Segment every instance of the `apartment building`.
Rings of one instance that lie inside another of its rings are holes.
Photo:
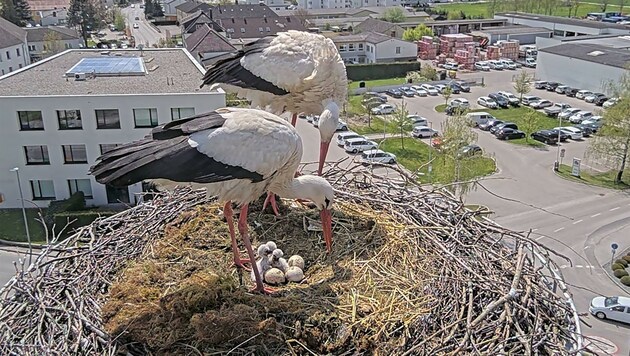
[[[12,72],[28,65],[30,61],[27,44],[27,34],[25,30],[8,21],[1,17],[0,18],[0,75]]]
[[[382,34],[370,32],[352,35],[332,37],[333,42],[337,45],[340,54],[345,63],[353,64],[385,63],[411,61],[417,61],[417,45],[412,42],[405,41]]]
[[[198,88],[205,69],[184,49],[151,49],[143,51],[129,50],[68,50],[6,75],[0,77],[0,105],[2,109],[0,138],[0,193],[4,199],[0,208],[13,208],[21,206],[16,174],[9,170],[18,166],[24,198],[44,208],[52,200],[65,199],[77,191],[83,191],[89,205],[103,205],[121,203],[133,204],[142,190],[142,183],[121,189],[99,184],[88,173],[89,167],[94,164],[99,156],[121,144],[140,139],[149,133],[153,127],[173,120],[225,106],[225,93]]]
[[[401,6],[403,2],[402,0],[298,0],[298,7],[304,9],[310,10],[311,9],[329,9],[352,8],[375,7],[382,7]]]

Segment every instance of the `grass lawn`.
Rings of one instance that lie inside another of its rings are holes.
[[[349,97],[348,104],[346,109],[349,115],[361,115],[364,111],[365,110],[361,102],[363,98],[363,96],[361,95],[355,95]]]
[[[24,225],[22,211],[21,209],[0,209],[0,239],[15,241],[26,242],[27,240]],[[29,229],[32,241],[45,242],[45,232],[41,223],[35,220],[38,216],[39,209],[26,209]],[[42,209],[42,214],[45,214],[45,209]]]
[[[401,85],[406,84],[406,77],[397,77],[395,78],[382,79],[374,80],[370,80],[364,81],[367,89],[377,86],[382,86],[395,85],[399,84]],[[360,81],[354,81],[349,84],[349,89],[355,89],[359,88]]]
[[[490,17],[488,13],[488,3],[453,3],[451,4],[443,4],[436,6],[436,8],[450,12],[458,12],[463,11],[468,16],[482,16],[486,18]],[[585,17],[588,13],[595,12],[602,12],[600,5],[592,3],[583,3],[581,2],[578,7],[577,12],[577,17]],[[557,16],[562,16],[567,17],[569,14],[569,7],[558,6],[552,15]],[[606,11],[619,11],[619,6],[611,6],[612,3],[619,3],[620,0],[612,0],[609,5]],[[537,12],[534,8],[534,12],[542,13],[543,9]],[[571,8],[571,14],[573,17],[574,10]],[[626,7],[630,11],[630,6],[625,6],[624,11]]]
[[[400,137],[390,138],[381,141],[379,148],[396,155],[399,163],[411,171],[416,171],[420,168],[419,172],[424,174],[418,179],[423,183],[429,183],[428,168],[427,164],[429,160],[429,150],[432,150],[428,145],[415,138],[407,137],[404,141],[404,150],[402,149]],[[496,171],[496,164],[491,158],[475,156],[461,160],[460,173],[460,180],[463,181],[491,174]],[[432,154],[433,162],[432,181],[440,183],[451,183],[454,179],[454,167],[453,160],[438,153],[440,152],[433,149]]]
[[[391,124],[393,123],[386,121],[383,117],[372,115],[370,125],[353,125],[349,128],[353,131],[361,135],[372,134],[378,134],[378,133],[382,134],[384,132],[388,133],[392,133],[394,129]]]
[[[559,168],[558,174],[563,177],[573,181],[584,183],[611,189],[626,189],[630,188],[630,178],[627,173],[623,176],[622,183],[618,184],[615,183],[615,179],[618,171],[610,171],[601,173],[595,172],[594,173],[583,171],[580,172],[580,177],[575,177],[571,175],[572,167],[568,165],[562,164]]]

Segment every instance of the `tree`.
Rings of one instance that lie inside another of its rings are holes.
[[[114,12],[114,25],[117,31],[123,31],[126,27],[125,19],[122,13],[119,9],[115,9]]]
[[[429,81],[433,81],[437,79],[437,70],[433,67],[429,65],[426,65],[421,67],[420,72],[421,76],[425,78]]]
[[[522,70],[515,79],[513,86],[516,92],[516,93],[520,95],[520,99],[521,101],[523,96],[531,91],[533,77],[524,70]]]
[[[44,57],[48,57],[61,52],[63,49],[63,44],[61,40],[62,39],[59,33],[55,31],[50,30],[46,32],[43,38],[44,42]]]
[[[162,6],[158,0],[154,0],[153,7],[153,14],[152,12],[153,17],[164,17],[164,14]]]
[[[29,3],[25,0],[13,0],[14,9],[18,19],[20,20],[20,22],[19,26],[25,26],[32,18]]]
[[[310,14],[307,9],[301,8],[295,9],[294,16],[299,19],[300,22],[303,26],[308,27],[307,25],[309,16]]]
[[[600,7],[602,12],[606,12],[608,4],[609,4],[609,0],[600,0]]]
[[[538,112],[537,113],[534,109],[528,108],[526,113],[523,117],[522,123],[519,127],[525,134],[526,143],[529,142],[529,139],[532,133],[536,131],[540,126],[541,119]]]
[[[630,109],[630,96],[625,96],[612,107],[607,109],[603,115],[604,125],[599,129],[597,133],[589,142],[587,152],[594,157],[604,159],[615,165],[617,172],[615,180],[617,184],[621,183],[627,163],[630,150],[630,117],[628,113]]]
[[[12,0],[0,0],[0,17],[2,17],[10,22],[15,24],[19,26],[21,21],[17,14],[15,10],[15,7]]]
[[[396,130],[400,135],[401,143],[401,147],[403,150],[405,149],[404,144],[404,138],[408,131],[412,130],[412,121],[408,116],[408,112],[406,108],[406,104],[403,102],[396,112],[393,117],[393,123]]]
[[[414,28],[410,28],[404,31],[402,38],[403,40],[408,41],[416,41],[420,40],[423,36],[434,36],[434,34],[432,30],[425,25],[424,24],[420,24]]]
[[[477,139],[477,135],[473,130],[469,119],[459,109],[454,116],[450,116],[443,124],[443,134],[441,150],[443,157],[445,169],[446,181],[456,183],[460,181],[462,160],[466,159],[460,155],[460,149],[465,146],[474,143]],[[459,187],[459,193],[463,195],[469,188],[470,184],[460,184],[449,186],[454,193]]]
[[[398,7],[395,7],[390,9],[386,11],[385,12],[382,19],[389,22],[393,23],[397,23],[404,22],[406,19],[405,15],[402,8]]]
[[[82,37],[84,40],[84,44],[87,48],[87,43],[91,31],[95,31],[99,29],[101,25],[101,20],[105,19],[105,11],[101,3],[97,0],[71,0],[69,9],[68,10],[67,20],[69,25],[79,27]]]
[[[623,9],[625,5],[626,0],[619,0],[619,8],[620,6],[619,12],[623,14]]]
[[[151,18],[154,12],[154,4],[153,0],[145,0],[144,3],[144,13],[147,18]]]
[[[449,98],[453,95],[451,86],[447,86],[442,90],[441,94],[442,96],[445,100],[445,104],[449,104],[448,103]]]

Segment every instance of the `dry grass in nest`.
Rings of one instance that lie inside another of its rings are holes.
[[[217,204],[199,207],[166,229],[164,238],[158,240],[150,247],[146,256],[123,270],[113,285],[103,309],[106,330],[122,344],[144,345],[145,350],[157,354],[187,354],[192,347],[202,352],[226,352],[235,348],[243,352],[255,350],[264,354],[279,354],[289,349],[295,352],[338,353],[354,351],[382,354],[395,353],[406,341],[415,321],[427,312],[426,306],[432,297],[423,292],[425,275],[421,271],[432,272],[430,257],[410,240],[405,238],[406,226],[397,223],[388,214],[350,203],[339,203],[334,212],[334,249],[330,255],[326,254],[321,234],[304,231],[303,218],[318,220],[318,212],[300,207],[282,210],[286,213],[278,218],[268,214],[250,213],[251,236],[255,244],[272,240],[288,255],[300,254],[306,261],[305,274],[309,283],[282,285],[272,297],[248,293],[253,284],[248,273],[243,274],[244,286],[239,286],[239,275],[233,266],[228,231]]]

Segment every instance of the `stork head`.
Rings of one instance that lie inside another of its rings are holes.
[[[318,174],[321,175],[324,163],[326,158],[330,143],[334,134],[336,131],[339,124],[339,119],[340,111],[338,106],[334,101],[329,101],[325,106],[324,110],[320,115],[319,119],[320,145],[320,153],[318,170]]]
[[[334,202],[334,192],[332,187],[328,181],[321,177],[310,175],[304,175],[294,179],[298,183],[295,187],[296,198],[306,200],[311,200],[320,211],[320,216],[322,224],[324,239],[326,243],[327,251],[331,253],[332,247],[332,224],[331,213],[330,211]]]

